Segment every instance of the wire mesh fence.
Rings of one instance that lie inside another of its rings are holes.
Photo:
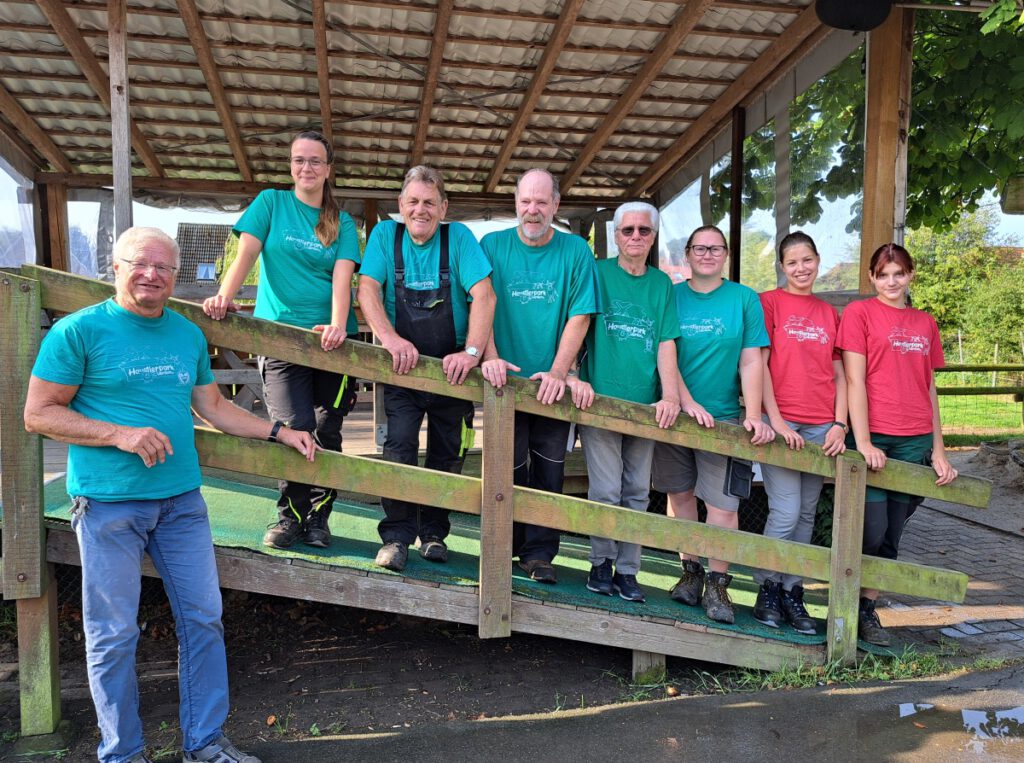
[[[1024,430],[1024,366],[992,366],[985,370],[977,370],[982,366],[951,366],[936,372],[936,385],[939,391],[939,400],[944,435],[996,440],[1023,436]]]

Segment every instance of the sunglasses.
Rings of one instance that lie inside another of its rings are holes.
[[[627,226],[619,228],[619,232],[624,236],[628,238],[633,236],[634,232],[639,232],[641,237],[648,237],[653,233],[653,229],[651,227],[641,226]]]

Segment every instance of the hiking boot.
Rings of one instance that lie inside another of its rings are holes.
[[[645,596],[643,591],[637,583],[635,575],[629,574],[621,574],[616,572],[613,577],[613,585],[614,589],[623,600],[635,602],[645,602]]]
[[[385,543],[380,549],[377,554],[375,560],[376,565],[393,571],[400,572],[405,568],[408,556],[408,549],[407,544],[397,541],[391,541]]]
[[[326,548],[330,545],[332,536],[328,524],[328,514],[322,510],[311,512],[307,519],[304,530],[303,541],[306,545],[321,548]]]
[[[448,548],[442,539],[433,537],[422,540],[419,552],[422,558],[429,561],[439,563],[446,563],[448,559]]]
[[[804,588],[795,584],[791,590],[783,590],[781,599],[782,611],[785,621],[798,633],[809,635],[817,635],[816,622],[808,613],[803,603]]]
[[[263,538],[263,545],[279,549],[286,549],[292,546],[303,534],[302,524],[299,520],[291,516],[285,516],[267,530]]]
[[[877,646],[890,646],[890,637],[888,633],[881,625],[875,609],[876,601],[861,597],[858,621],[858,639]]]
[[[554,584],[558,581],[556,573],[550,562],[539,559],[531,559],[529,560],[519,560],[519,567],[526,572],[532,580],[548,584]]]
[[[244,753],[237,749],[226,736],[222,735],[216,740],[202,749],[190,753],[186,752],[183,758],[183,763],[203,762],[208,763],[262,763],[258,757]]]
[[[783,620],[781,584],[777,581],[768,579],[762,583],[758,592],[753,612],[754,619],[763,624],[773,628],[778,628]]]
[[[586,585],[587,589],[593,592],[610,596],[614,595],[612,561],[608,559],[601,563],[603,564],[592,566]]]
[[[701,600],[701,595],[704,588],[705,572],[703,566],[698,562],[687,560],[682,562],[683,575],[675,585],[670,590],[670,597],[674,600],[692,606],[698,605]]]
[[[733,606],[727,590],[732,580],[732,576],[726,573],[710,572],[706,578],[703,599],[703,606],[708,617],[714,621],[731,624],[735,618]]]

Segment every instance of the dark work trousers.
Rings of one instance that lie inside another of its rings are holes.
[[[516,412],[514,420],[514,484],[557,493],[562,492],[567,441],[571,423],[527,413]],[[558,530],[524,523],[513,523],[513,555],[524,561],[537,559],[549,562],[558,554],[560,535]]]
[[[461,473],[465,457],[464,442],[470,441],[467,432],[472,430],[474,411],[472,402],[393,386],[383,386],[383,399],[387,421],[387,433],[382,456],[387,461],[417,466],[420,427],[425,413],[427,417],[427,438],[425,468],[454,473]],[[397,541],[410,546],[418,536],[421,540],[446,538],[450,531],[449,510],[394,499],[382,498],[382,507],[386,516],[378,525],[379,535],[384,543]]]
[[[265,357],[259,357],[259,368],[263,383],[265,401],[271,418],[278,420],[294,430],[311,432],[316,442],[326,450],[341,451],[342,441],[341,427],[344,417],[354,406],[356,398],[355,379],[339,374]],[[312,512],[322,512],[325,520],[330,515],[337,490],[280,479],[278,506],[280,518],[290,517],[305,522]]]

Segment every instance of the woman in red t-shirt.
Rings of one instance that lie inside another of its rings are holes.
[[[809,442],[821,445],[827,455],[834,456],[845,451],[847,408],[845,375],[835,343],[840,319],[835,308],[812,294],[821,259],[812,238],[799,230],[784,237],[779,245],[779,261],[787,284],[760,295],[771,346],[761,349],[764,366],[762,402],[766,420],[794,451]],[[764,536],[806,543],[810,543],[823,477],[777,466],[761,465],[770,513],[764,529]],[[801,576],[760,569],[753,576],[760,587],[752,614],[758,621],[775,628],[785,621],[800,633],[815,634],[817,625],[804,606]]]
[[[937,474],[937,486],[952,482],[958,474],[948,461],[944,447],[933,369],[945,365],[937,325],[931,315],[908,306],[906,293],[914,275],[914,265],[907,250],[897,244],[886,244],[875,251],[869,263],[869,274],[878,297],[852,303],[844,310],[837,343],[843,353],[854,442],[871,470],[881,470],[889,457],[914,463],[930,463]],[[867,487],[865,507],[863,553],[895,560],[903,527],[921,499],[905,494]],[[878,590],[861,589],[858,637],[869,643],[886,646],[890,640],[875,611]]]

